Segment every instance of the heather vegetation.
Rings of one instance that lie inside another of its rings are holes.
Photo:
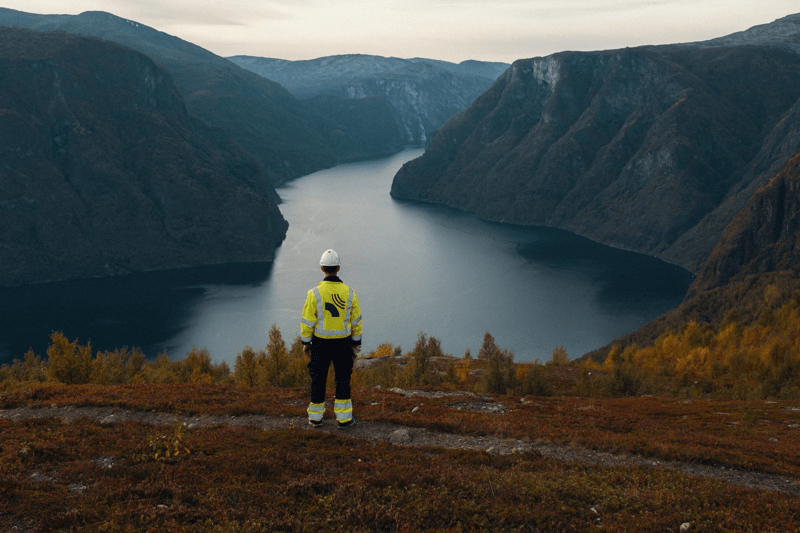
[[[660,365],[633,367],[647,351],[674,345],[679,361],[700,361],[686,346],[707,348],[713,354],[720,339],[748,339],[739,344],[787,342],[800,297],[777,310],[771,320],[738,327],[734,313],[717,331],[690,326],[649,348],[616,350],[605,364],[570,362],[563,347],[556,347],[547,363],[519,363],[487,333],[476,357],[443,354],[440,341],[421,332],[411,352],[385,343],[358,361],[353,390],[359,424],[341,437],[322,430],[306,431],[307,374],[300,340],[287,344],[273,325],[265,349],[244,348],[231,371],[226,363],[213,363],[209,351],[195,348],[179,361],[162,354],[150,361],[137,348],[93,353],[91,348],[54,332],[46,359],[32,353],[0,369],[0,529],[34,531],[490,531],[677,531],[685,524],[698,531],[796,531],[800,469],[800,409],[795,401],[696,398],[704,389]],[[389,445],[386,436],[399,426],[424,432],[435,444],[438,433],[464,439],[513,439],[525,450],[502,456],[490,447],[471,449],[443,446],[410,447]],[[736,479],[705,477],[702,470],[673,469],[670,462],[766,476],[767,484],[736,484]],[[546,448],[616,454],[618,461],[591,463],[541,453]],[[603,398],[656,389],[684,397]],[[735,371],[724,366],[708,379],[729,383]],[[85,408],[100,409],[100,418],[66,415]],[[410,387],[425,389],[430,395],[405,394]],[[686,363],[682,368],[701,372],[705,366]],[[769,324],[785,333],[765,335]],[[782,485],[767,491],[777,475]],[[256,419],[273,421],[260,427]]]
[[[97,385],[65,385],[44,383],[0,392],[0,530],[39,531],[520,531],[677,531],[688,522],[694,531],[797,531],[798,488],[790,482],[783,491],[732,484],[728,481],[674,470],[661,461],[679,461],[687,465],[709,465],[726,472],[751,470],[800,477],[800,410],[789,402],[699,400],[652,397],[622,399],[555,397],[472,396],[474,403],[508,406],[504,412],[462,408],[465,397],[420,397],[382,389],[354,387],[359,423],[350,433],[309,429],[303,422],[307,390],[303,387],[244,387],[201,383]],[[438,446],[391,446],[385,438],[398,423],[435,437],[439,431],[471,438],[512,438],[524,443],[530,451],[501,455],[487,448],[471,450]],[[556,458],[538,451],[539,444],[571,450],[588,449],[647,458],[647,462],[603,464]],[[84,417],[77,412],[90,408],[99,409],[100,418]],[[272,421],[270,428],[254,424],[260,416]],[[162,414],[160,426],[146,422]]]

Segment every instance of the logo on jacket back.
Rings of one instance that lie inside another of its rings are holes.
[[[325,310],[330,312],[333,317],[340,317],[339,309],[344,310],[346,306],[346,302],[337,294],[332,295],[333,304],[329,302],[325,302],[324,306]]]

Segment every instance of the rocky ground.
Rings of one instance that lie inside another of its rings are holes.
[[[698,464],[656,460],[634,455],[617,455],[599,452],[571,445],[558,445],[541,441],[528,441],[497,438],[488,436],[476,437],[429,431],[423,428],[410,427],[392,423],[358,420],[354,426],[339,432],[333,420],[326,420],[321,428],[310,428],[304,416],[289,417],[281,416],[234,415],[224,416],[203,415],[187,417],[185,421],[188,428],[225,424],[269,430],[295,428],[300,430],[334,432],[349,438],[362,439],[374,442],[383,441],[400,446],[433,446],[455,449],[482,450],[494,454],[537,453],[560,460],[605,466],[628,466],[670,469],[694,476],[716,478],[733,485],[784,493],[800,494],[800,485],[795,478],[753,471],[736,470],[729,468]],[[0,410],[0,418],[15,420],[50,417],[60,418],[66,422],[84,417],[96,420],[102,424],[131,421],[168,426],[174,423],[175,415],[167,412],[125,410],[113,407],[59,407],[54,405],[48,408],[21,408]],[[406,396],[437,397],[451,395],[458,398],[459,402],[451,404],[451,408],[503,414],[508,409],[500,402],[486,402],[488,397],[471,393],[438,391],[432,392],[391,389]],[[304,405],[298,405],[298,411],[302,412]]]

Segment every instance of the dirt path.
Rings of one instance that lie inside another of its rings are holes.
[[[397,424],[358,420],[356,424],[344,431],[338,431],[333,420],[326,420],[322,428],[311,428],[304,417],[260,416],[253,415],[235,416],[203,415],[183,418],[189,428],[224,424],[269,430],[293,428],[311,431],[335,432],[343,436],[377,442],[382,441],[404,446],[433,446],[456,449],[482,450],[495,454],[508,454],[530,452],[539,452],[544,456],[566,461],[605,466],[637,466],[649,468],[666,468],[693,476],[715,478],[733,485],[784,493],[800,494],[800,483],[794,478],[772,474],[704,465],[664,461],[628,455],[623,456],[593,451],[580,447],[489,437],[474,437],[429,431],[423,428],[408,427]],[[176,415],[162,412],[139,412],[110,407],[68,407],[0,409],[0,418],[11,420],[51,417],[68,421],[80,418],[89,418],[104,424],[126,421],[134,421],[157,425],[173,425]]]

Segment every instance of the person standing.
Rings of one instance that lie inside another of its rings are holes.
[[[334,367],[336,387],[334,410],[339,430],[354,425],[350,383],[354,360],[361,347],[362,331],[362,316],[356,292],[339,278],[340,262],[338,254],[329,248],[321,255],[320,266],[325,278],[316,286],[309,290],[302,310],[301,325],[301,340],[304,346],[304,353],[311,358],[308,367],[311,380],[311,399],[307,411],[310,426],[321,427],[325,408],[326,386],[327,377],[331,362]]]

